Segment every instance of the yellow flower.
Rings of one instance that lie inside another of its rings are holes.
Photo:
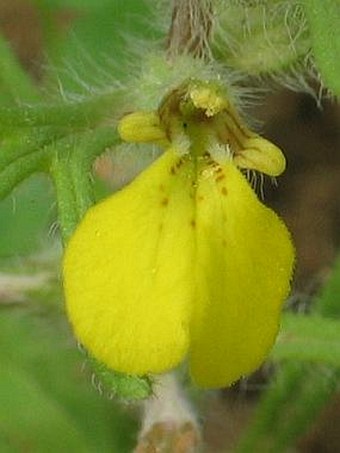
[[[266,357],[275,339],[278,329],[281,306],[288,293],[294,258],[294,253],[289,234],[285,226],[275,213],[260,202],[239,168],[254,169],[273,176],[280,174],[285,169],[285,159],[277,147],[248,129],[219,86],[210,82],[188,81],[167,95],[156,112],[135,112],[120,120],[119,131],[124,141],[157,143],[165,149],[164,153],[129,185],[89,210],[68,244],[64,261],[64,282],[68,314],[77,337],[94,357],[116,371],[139,375],[163,373],[175,367],[187,356],[193,381],[201,387],[222,387],[255,370]]]

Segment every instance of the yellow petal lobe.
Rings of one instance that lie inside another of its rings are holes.
[[[294,252],[288,231],[283,223],[274,212],[260,202],[244,177],[232,163],[226,163],[221,166],[204,169],[199,176],[196,197],[196,289],[195,312],[192,323],[190,355],[191,373],[194,380],[199,386],[209,388],[226,386],[256,369],[264,360],[274,342],[279,326],[279,317],[281,306],[288,293],[294,258]]]
[[[154,143],[166,141],[166,136],[164,131],[160,125],[160,119],[156,112],[147,112],[139,111],[124,116],[118,123],[118,131],[120,136],[124,141],[128,142],[145,143],[154,142]]]
[[[184,162],[175,152],[167,151],[127,187],[90,209],[68,244],[64,260],[63,272],[67,311],[76,336],[92,355],[116,371],[138,375],[163,372],[176,366],[183,358],[188,348],[188,326],[191,315],[192,287],[192,262],[194,254],[194,236],[191,224],[194,206],[191,191],[192,170],[190,161]]]
[[[240,168],[256,170],[271,176],[278,176],[283,173],[286,167],[286,161],[284,156],[280,149],[275,145],[267,140],[259,136],[255,136],[246,140],[242,145],[246,148],[234,157],[234,163]]]

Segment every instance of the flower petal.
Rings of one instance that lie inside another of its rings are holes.
[[[249,169],[253,169],[274,177],[279,175],[284,172],[286,165],[286,160],[281,150],[275,145],[269,141],[259,136],[248,138],[244,143],[244,149],[234,156],[234,163],[240,168]]]
[[[193,217],[194,203],[191,193],[192,165],[188,159],[185,163],[175,152],[169,150],[127,187],[90,209],[71,239],[66,251],[63,269],[67,311],[77,337],[93,356],[117,371],[134,374],[159,373],[172,368],[182,359],[188,348],[188,328],[193,290],[192,281],[192,261],[195,243],[193,229],[190,223]]]
[[[157,113],[153,112],[147,112],[139,111],[141,112],[136,112],[125,115],[118,123],[118,131],[121,138],[127,142],[145,143],[152,142],[167,145],[168,144],[165,132],[160,125],[160,119]]]
[[[197,195],[196,227],[197,239],[196,277],[197,281],[196,310],[192,326],[192,340],[190,356],[191,372],[194,380],[200,387],[220,387],[228,385],[242,376],[255,370],[263,361],[274,341],[278,330],[280,308],[288,292],[294,257],[294,253],[289,234],[283,223],[273,211],[261,204],[243,176],[232,163],[227,163],[220,167],[207,169],[201,175],[198,182]]]

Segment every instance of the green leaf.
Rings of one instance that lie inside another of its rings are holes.
[[[332,90],[334,94],[340,96],[340,35],[339,31],[340,17],[340,4],[338,0],[303,0],[303,2],[309,26],[314,56],[324,82],[327,87]]]
[[[36,101],[39,97],[38,91],[30,77],[22,68],[11,49],[10,45],[0,34],[0,98],[5,98],[7,97],[15,101]]]
[[[274,360],[289,360],[303,362],[313,362],[317,364],[323,364],[340,368],[340,321],[315,315],[285,314],[282,320],[282,330],[270,356]]]

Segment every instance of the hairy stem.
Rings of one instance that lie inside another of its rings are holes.
[[[61,152],[57,152],[51,165],[50,171],[55,187],[58,210],[58,218],[62,239],[64,244],[67,243],[80,219],[79,217],[76,199],[74,183],[69,164],[69,156]]]
[[[210,57],[209,39],[212,27],[212,14],[213,12],[211,0],[173,0],[173,5],[172,20],[167,39],[167,51],[170,58],[180,54],[189,54],[195,57],[202,58]]]
[[[112,118],[116,114],[121,103],[121,93],[116,91],[110,94],[107,94],[76,102],[54,104],[50,105],[44,104],[35,104],[27,106],[13,107],[0,107],[0,114],[1,120],[0,129],[41,127],[42,126],[66,127],[71,128],[87,128],[97,124],[105,117]]]
[[[0,172],[0,200],[7,196],[15,187],[32,173],[38,171],[42,171],[46,170],[46,166],[48,161],[48,153],[43,149],[38,151],[31,153],[29,155],[21,157],[17,159]]]
[[[52,145],[51,155],[55,156],[52,161],[50,170],[55,186],[58,208],[58,215],[63,242],[67,243],[74,230],[87,210],[94,202],[93,185],[91,172],[94,159],[108,148],[114,146],[118,140],[117,129],[104,126],[93,131],[89,130],[88,132],[60,140],[54,145]]]

